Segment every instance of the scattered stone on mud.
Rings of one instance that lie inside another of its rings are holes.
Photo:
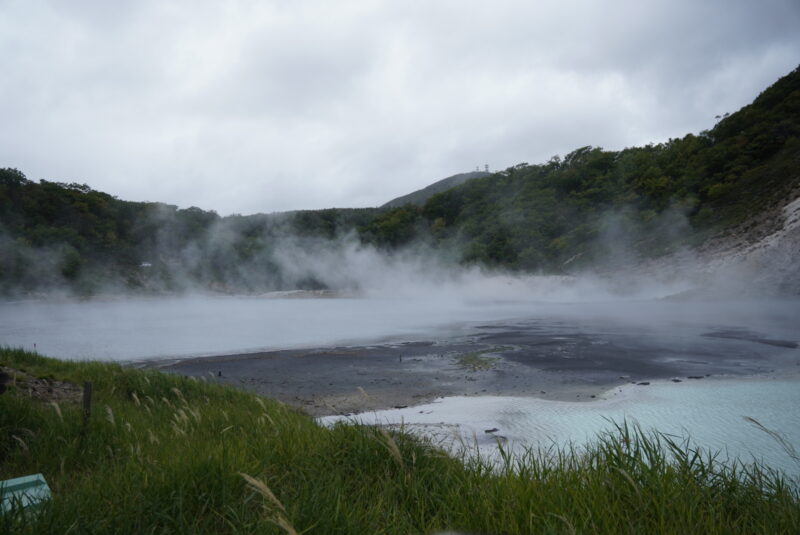
[[[0,378],[5,374],[6,379],[3,383],[3,391],[10,395],[25,396],[43,402],[77,402],[81,400],[82,394],[82,387],[73,383],[46,378],[39,378],[20,370],[3,366],[0,369]]]
[[[492,328],[431,342],[411,344],[387,342],[368,345],[291,349],[175,360],[165,364],[159,361],[144,364],[172,373],[199,377],[245,389],[292,405],[313,416],[361,412],[422,404],[442,397],[479,395],[496,396],[533,396],[561,401],[587,402],[603,398],[603,392],[626,383],[684,381],[687,373],[697,380],[708,374],[737,376],[766,373],[771,369],[798,368],[793,349],[766,344],[733,343],[729,340],[704,336],[692,326],[680,347],[636,329],[612,336],[593,327],[585,329],[579,321],[575,325],[547,324],[531,320],[510,326],[502,321]],[[675,356],[714,354],[714,359],[692,360]],[[356,382],[369,392],[368,399],[355,390]]]

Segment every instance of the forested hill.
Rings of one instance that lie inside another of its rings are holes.
[[[47,292],[65,286],[84,295],[108,289],[128,291],[173,291],[195,287],[231,292],[331,286],[322,273],[301,270],[294,259],[298,250],[330,249],[355,244],[369,245],[388,252],[422,244],[462,263],[475,263],[512,270],[558,272],[617,261],[621,247],[632,255],[658,255],[681,243],[696,243],[711,234],[778,204],[800,183],[800,70],[795,69],[738,112],[723,117],[709,130],[659,144],[613,151],[587,146],[538,165],[521,164],[434,195],[422,204],[380,209],[334,209],[280,214],[224,217],[198,208],[179,209],[165,204],[126,202],[79,184],[29,180],[16,169],[0,169],[0,292],[7,294]]]
[[[655,254],[679,240],[700,240],[711,231],[732,225],[780,200],[800,179],[800,70],[795,70],[762,93],[754,102],[735,113],[723,117],[712,129],[655,145],[608,152],[596,147],[584,147],[540,165],[520,165],[489,177],[474,180],[433,197],[418,211],[410,208],[381,215],[382,220],[402,218],[416,222],[421,221],[439,243],[457,242],[464,244],[464,260],[514,268],[559,270],[572,258],[586,265],[598,261],[609,251],[608,242],[626,241],[626,245],[641,253]]]

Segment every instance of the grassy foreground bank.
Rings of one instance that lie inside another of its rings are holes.
[[[721,466],[705,455],[630,428],[601,438],[586,452],[552,452],[549,461],[534,453],[493,470],[478,460],[452,458],[418,439],[367,427],[343,426],[327,429],[282,404],[228,388],[148,370],[134,370],[111,364],[62,362],[18,350],[0,349],[0,366],[12,369],[9,390],[0,396],[0,480],[38,472],[46,476],[55,497],[35,515],[18,511],[0,516],[0,533],[428,533],[449,529],[480,533],[797,533],[800,528],[800,495],[780,477],[763,467]],[[93,381],[94,397],[91,417],[84,427],[81,405],[67,387]],[[47,378],[57,401],[31,396],[25,378]]]

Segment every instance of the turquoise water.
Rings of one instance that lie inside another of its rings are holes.
[[[445,442],[450,434],[450,444],[476,446],[485,454],[496,452],[497,442],[493,435],[505,437],[507,445],[516,450],[574,443],[585,444],[603,431],[613,429],[612,421],[636,423],[646,430],[654,430],[681,438],[689,437],[694,444],[720,453],[719,460],[737,458],[744,461],[759,460],[796,478],[800,477],[800,460],[794,459],[777,440],[747,420],[752,417],[767,428],[776,432],[800,454],[800,379],[727,379],[653,383],[648,386],[627,385],[610,391],[593,402],[568,402],[516,397],[462,397],[444,398],[434,403],[402,409],[360,414],[356,418],[366,423],[403,424],[413,431],[429,434]],[[339,417],[321,418],[328,423]],[[498,429],[494,434],[485,433],[489,429]]]

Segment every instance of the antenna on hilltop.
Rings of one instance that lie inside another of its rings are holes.
[[[485,172],[487,172],[488,174],[489,170],[489,166],[488,164],[489,163],[485,164]]]

